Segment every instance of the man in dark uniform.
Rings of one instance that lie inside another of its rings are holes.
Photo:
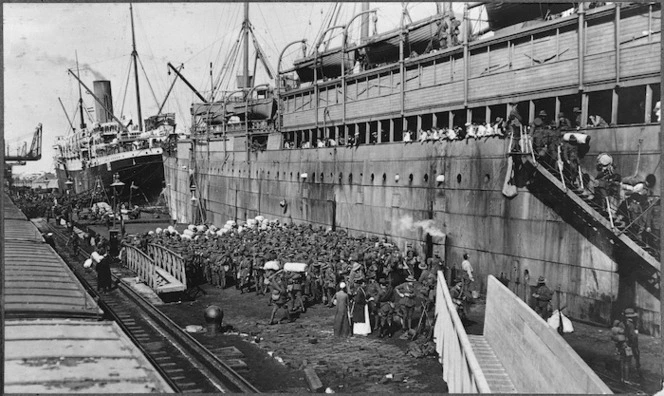
[[[325,263],[322,268],[324,272],[323,279],[325,290],[325,294],[327,305],[330,308],[334,307],[332,302],[336,291],[336,282],[337,278],[336,271],[332,263]]]
[[[631,350],[632,355],[634,359],[636,369],[640,377],[643,377],[640,368],[640,353],[638,335],[638,314],[631,308],[625,309],[623,314],[624,316],[625,330],[626,344]]]
[[[298,309],[301,313],[305,313],[306,311],[303,300],[303,294],[302,275],[299,273],[293,273],[290,277],[288,281],[288,285],[290,290],[291,312],[297,312]]]
[[[521,152],[521,148],[520,144],[521,138],[521,128],[523,120],[519,112],[517,103],[511,103],[512,109],[508,116],[507,122],[512,138],[512,143],[511,152]]]
[[[558,115],[558,128],[563,131],[573,130],[571,122],[568,118],[566,118],[564,113],[560,112]]]
[[[577,128],[581,128],[582,126],[582,112],[580,108],[578,107],[574,107],[573,112],[575,115],[575,127]]]
[[[546,286],[545,279],[542,275],[538,279],[537,291],[532,295],[536,299],[535,304],[535,310],[544,320],[548,319],[549,313],[549,305],[553,295],[552,291]]]
[[[412,318],[416,304],[415,297],[415,289],[414,285],[415,279],[412,275],[409,275],[404,283],[395,288],[396,293],[398,294],[400,298],[398,310],[399,311],[399,315],[402,319],[402,327],[404,331],[412,331]]]

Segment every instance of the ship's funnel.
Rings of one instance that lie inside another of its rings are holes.
[[[95,102],[95,107],[96,119],[99,124],[113,121],[112,112],[113,114],[113,109],[111,87],[110,81],[106,80],[100,80],[92,82],[95,96],[103,103],[103,107],[99,102]]]

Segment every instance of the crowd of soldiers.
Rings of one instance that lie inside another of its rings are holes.
[[[267,304],[274,306],[269,323],[273,324],[286,320],[293,321],[311,305],[319,303],[331,308],[336,304],[335,295],[344,282],[352,303],[360,293],[368,308],[371,326],[381,336],[392,336],[399,323],[404,331],[416,332],[420,326],[414,313],[433,310],[438,270],[447,270],[439,255],[424,259],[409,245],[404,255],[395,244],[377,237],[352,237],[342,230],[335,231],[309,225],[284,224],[264,220],[253,224],[233,225],[220,230],[213,226],[191,226],[181,234],[171,227],[149,232],[124,241],[146,252],[149,244],[158,244],[182,256],[185,262],[189,287],[208,282],[224,288],[232,284],[243,293],[253,293],[266,296]],[[302,271],[288,271],[289,263],[300,263]],[[279,320],[275,317],[281,309],[284,316]]]

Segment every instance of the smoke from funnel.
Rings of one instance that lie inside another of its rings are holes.
[[[75,71],[76,60],[61,56],[54,56],[46,53],[42,53],[38,58],[42,58],[53,63],[57,66],[62,66],[73,71]],[[88,72],[92,74],[94,80],[107,80],[102,73],[97,70],[87,63],[79,63],[79,69],[82,73],[84,72]]]

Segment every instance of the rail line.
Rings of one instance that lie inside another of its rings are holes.
[[[190,393],[258,393],[258,390],[238,373],[218,358],[140,295],[114,276],[114,281],[117,286],[116,290],[98,299],[98,303],[111,320],[116,321],[120,326],[176,391]],[[89,249],[80,249],[76,257],[66,245],[67,237],[62,230],[49,224],[49,229],[55,234],[58,251],[90,294],[98,298],[96,274],[71,263],[90,256]]]

